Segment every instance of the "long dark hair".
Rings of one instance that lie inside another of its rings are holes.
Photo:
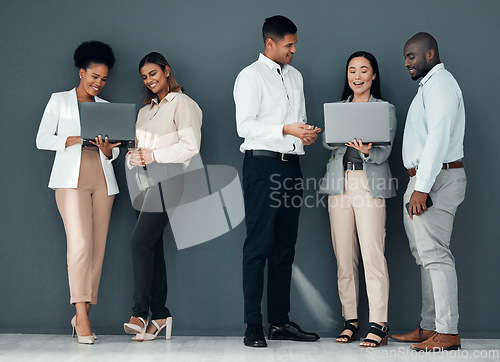
[[[182,91],[183,89],[176,81],[171,67],[168,62],[163,55],[157,52],[151,52],[142,58],[139,64],[138,68],[139,72],[146,63],[157,64],[164,72],[167,65],[170,69],[170,74],[167,78],[167,83],[169,88],[168,92],[173,92]],[[144,103],[148,104],[158,96],[146,87],[145,92],[145,99]]]
[[[347,78],[348,69],[350,61],[354,58],[359,57],[363,57],[367,59],[370,63],[373,70],[373,74],[376,76],[372,83],[370,91],[372,96],[378,99],[383,100],[381,93],[380,82],[380,76],[378,64],[376,59],[371,53],[364,51],[357,51],[351,55],[348,59],[346,64],[345,77],[345,83],[342,95],[342,100],[346,100],[353,95],[353,91],[350,87]]]

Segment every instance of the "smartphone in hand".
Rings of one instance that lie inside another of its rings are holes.
[[[426,203],[426,207],[429,208],[432,206],[433,206],[433,202],[430,196],[430,194],[427,195]],[[409,202],[405,204],[406,209],[409,215]]]

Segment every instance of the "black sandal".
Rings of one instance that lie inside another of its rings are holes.
[[[376,323],[373,322],[369,324],[371,325],[371,326],[368,332],[368,334],[372,333],[382,338],[380,341],[376,341],[372,339],[369,339],[365,338],[363,342],[372,343],[376,345],[374,346],[370,346],[360,345],[360,347],[364,348],[368,348],[372,347],[373,348],[381,346],[384,346],[388,344],[388,337],[389,327],[380,325]]]
[[[353,322],[357,323],[359,319],[351,319],[345,321],[343,330],[349,330],[353,332],[354,333],[350,336],[345,334],[342,334],[335,338],[344,338],[348,340],[344,341],[335,341],[338,343],[349,343],[353,341],[357,341],[360,339],[359,334],[359,324],[358,327],[357,327],[352,324]]]

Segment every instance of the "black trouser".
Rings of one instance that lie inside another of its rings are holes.
[[[137,213],[138,217],[137,222],[132,235],[131,244],[132,259],[134,279],[134,297],[133,316],[145,318],[149,317],[149,309],[151,309],[152,315],[151,319],[154,320],[167,318],[171,315],[169,310],[165,305],[167,293],[166,265],[165,265],[163,245],[163,232],[164,228],[168,222],[168,214],[165,212],[146,212],[142,211]],[[148,197],[156,197],[157,193],[150,193],[146,192],[144,202],[148,203]]]
[[[246,324],[262,323],[261,304],[263,293],[265,263],[268,262],[268,288],[267,293],[268,323],[285,323],[289,322],[291,271],[294,258],[300,208],[302,201],[302,176],[299,161],[286,161],[264,156],[245,156],[243,168],[243,182],[247,235],[243,249],[243,267],[244,319]]]

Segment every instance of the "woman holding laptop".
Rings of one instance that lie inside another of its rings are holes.
[[[358,269],[360,251],[363,261],[369,306],[369,314],[370,330],[360,347],[376,347],[387,344],[388,334],[387,324],[389,284],[386,259],[384,255],[386,214],[385,199],[396,195],[388,162],[397,126],[394,106],[390,105],[389,118],[391,145],[376,145],[365,143],[360,139],[354,139],[341,146],[329,146],[324,139],[323,145],[331,151],[326,174],[320,185],[320,192],[328,194],[328,206],[330,218],[332,241],[338,267],[338,288],[345,322],[343,331],[335,340],[340,343],[348,343],[354,340],[359,340],[358,305],[359,288]],[[342,103],[367,102],[383,102],[380,89],[380,76],[377,61],[373,55],[362,50],[351,55],[347,60],[345,84],[342,96]]]
[[[125,333],[134,334],[133,341],[153,341],[164,328],[167,341],[171,337],[172,319],[170,311],[165,305],[167,294],[167,284],[163,245],[163,230],[169,219],[166,211],[177,204],[182,194],[183,189],[182,176],[184,168],[188,166],[192,158],[199,153],[201,138],[202,112],[196,102],[182,92],[182,88],[176,81],[169,64],[162,54],[152,52],[144,57],[139,63],[139,71],[146,89],[145,106],[139,111],[136,127],[136,148],[131,150],[126,156],[129,172],[136,172],[137,180],[146,179],[145,186],[138,186],[143,191],[140,198],[143,203],[139,206],[134,203],[138,216],[131,240],[131,246],[134,282],[134,288],[132,316],[129,322],[124,324]],[[151,324],[147,325],[151,311]]]
[[[91,304],[96,304],[111,211],[115,195],[119,192],[112,164],[119,154],[118,144],[111,144],[100,135],[91,143],[95,146],[83,147],[80,135],[80,102],[106,102],[97,96],[105,85],[108,78],[108,73],[114,64],[115,60],[112,50],[108,45],[98,41],[91,41],[80,44],[74,53],[75,66],[79,69],[79,85],[72,90],[52,94],[44,112],[36,139],[36,145],[40,149],[56,151],[49,186],[54,189],[57,206],[63,220],[67,238],[67,259],[70,294],[70,303],[75,306],[76,313],[71,322],[74,334],[76,329],[79,343],[93,344],[96,337],[92,332],[88,316]]]

